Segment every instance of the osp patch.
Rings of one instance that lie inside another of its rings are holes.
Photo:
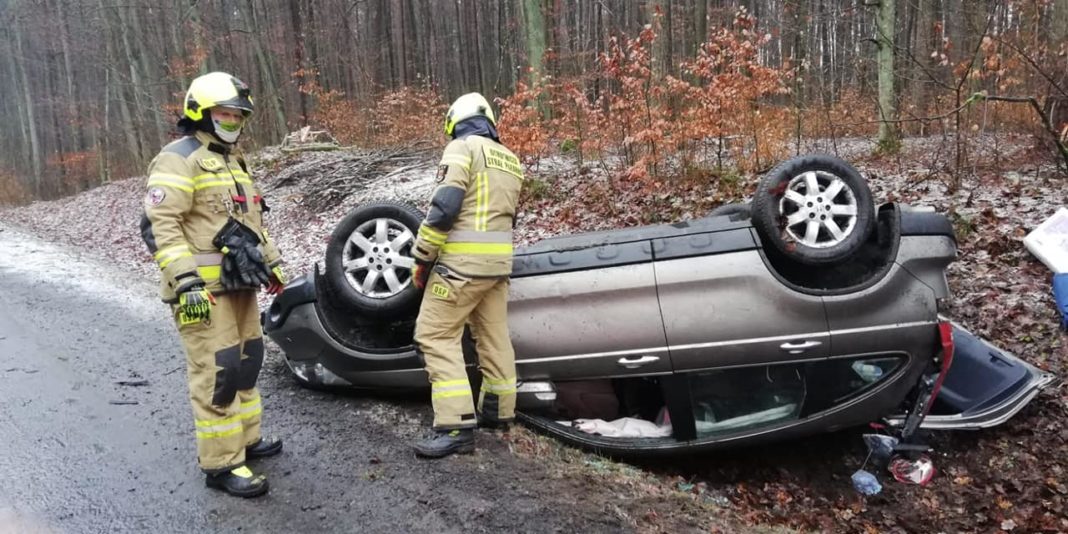
[[[445,286],[439,283],[434,283],[431,289],[432,293],[436,298],[442,299],[448,299],[449,295],[449,289]]]
[[[152,206],[158,206],[163,202],[166,196],[166,192],[161,187],[153,187],[148,190],[145,199],[145,203]]]
[[[212,157],[208,157],[199,160],[198,163],[203,170],[210,171],[215,171],[219,170],[223,168],[223,164],[218,158]]]
[[[436,177],[436,182],[443,182],[447,174],[448,169],[448,165],[440,165],[437,172]]]

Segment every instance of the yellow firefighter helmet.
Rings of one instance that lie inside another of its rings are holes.
[[[252,113],[254,106],[249,87],[239,79],[229,74],[222,72],[214,72],[195,78],[189,86],[184,105],[184,116],[194,121],[200,121],[203,117],[204,110],[220,106],[231,107],[244,111],[246,116]]]
[[[445,122],[444,131],[446,135],[452,135],[456,125],[463,120],[476,116],[484,116],[496,127],[496,121],[493,111],[488,101],[480,93],[468,93],[458,98],[450,107],[445,118]]]

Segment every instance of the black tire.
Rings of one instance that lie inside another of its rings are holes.
[[[875,218],[871,193],[866,181],[854,167],[839,158],[827,155],[804,155],[783,162],[761,180],[752,205],[753,224],[764,242],[789,258],[803,264],[818,266],[837,263],[847,259],[861,247],[871,234]],[[833,187],[832,198],[823,194]],[[854,213],[849,213],[852,206]]]
[[[726,216],[730,216],[732,221],[751,219],[751,206],[747,203],[730,203],[718,206],[709,213],[707,217]]]
[[[356,312],[368,318],[386,321],[410,315],[417,311],[422,292],[411,283],[411,269],[401,263],[413,264],[411,250],[424,214],[412,205],[402,202],[380,201],[362,205],[349,212],[335,228],[330,238],[326,253],[325,276],[331,302],[336,306]],[[366,250],[350,240],[358,231],[363,238]],[[385,238],[381,241],[378,236],[379,221],[385,221]],[[345,269],[345,262],[358,262],[362,257],[364,266]],[[398,249],[390,248],[401,236],[410,236]],[[376,272],[370,285],[364,285],[371,272]],[[395,280],[389,278],[391,272]]]

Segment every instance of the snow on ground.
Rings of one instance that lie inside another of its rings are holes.
[[[0,223],[0,273],[14,272],[32,274],[34,282],[76,289],[86,300],[116,304],[141,315],[165,313],[164,304],[144,298],[156,292],[157,287],[145,278],[137,277],[114,269],[111,263],[95,254],[87,254],[84,250],[68,245],[45,242],[18,229]]]

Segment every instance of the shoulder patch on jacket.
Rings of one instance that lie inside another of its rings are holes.
[[[512,152],[502,147],[495,147],[489,144],[485,144],[482,148],[485,160],[486,167],[497,169],[509,173],[522,180],[523,176],[522,168],[519,160]]]
[[[170,152],[175,153],[185,158],[189,157],[194,152],[201,147],[200,141],[191,136],[187,136],[170,143],[163,148],[161,152]]]
[[[151,206],[157,206],[161,204],[166,197],[166,193],[164,189],[160,187],[152,187],[146,192],[145,203]]]

